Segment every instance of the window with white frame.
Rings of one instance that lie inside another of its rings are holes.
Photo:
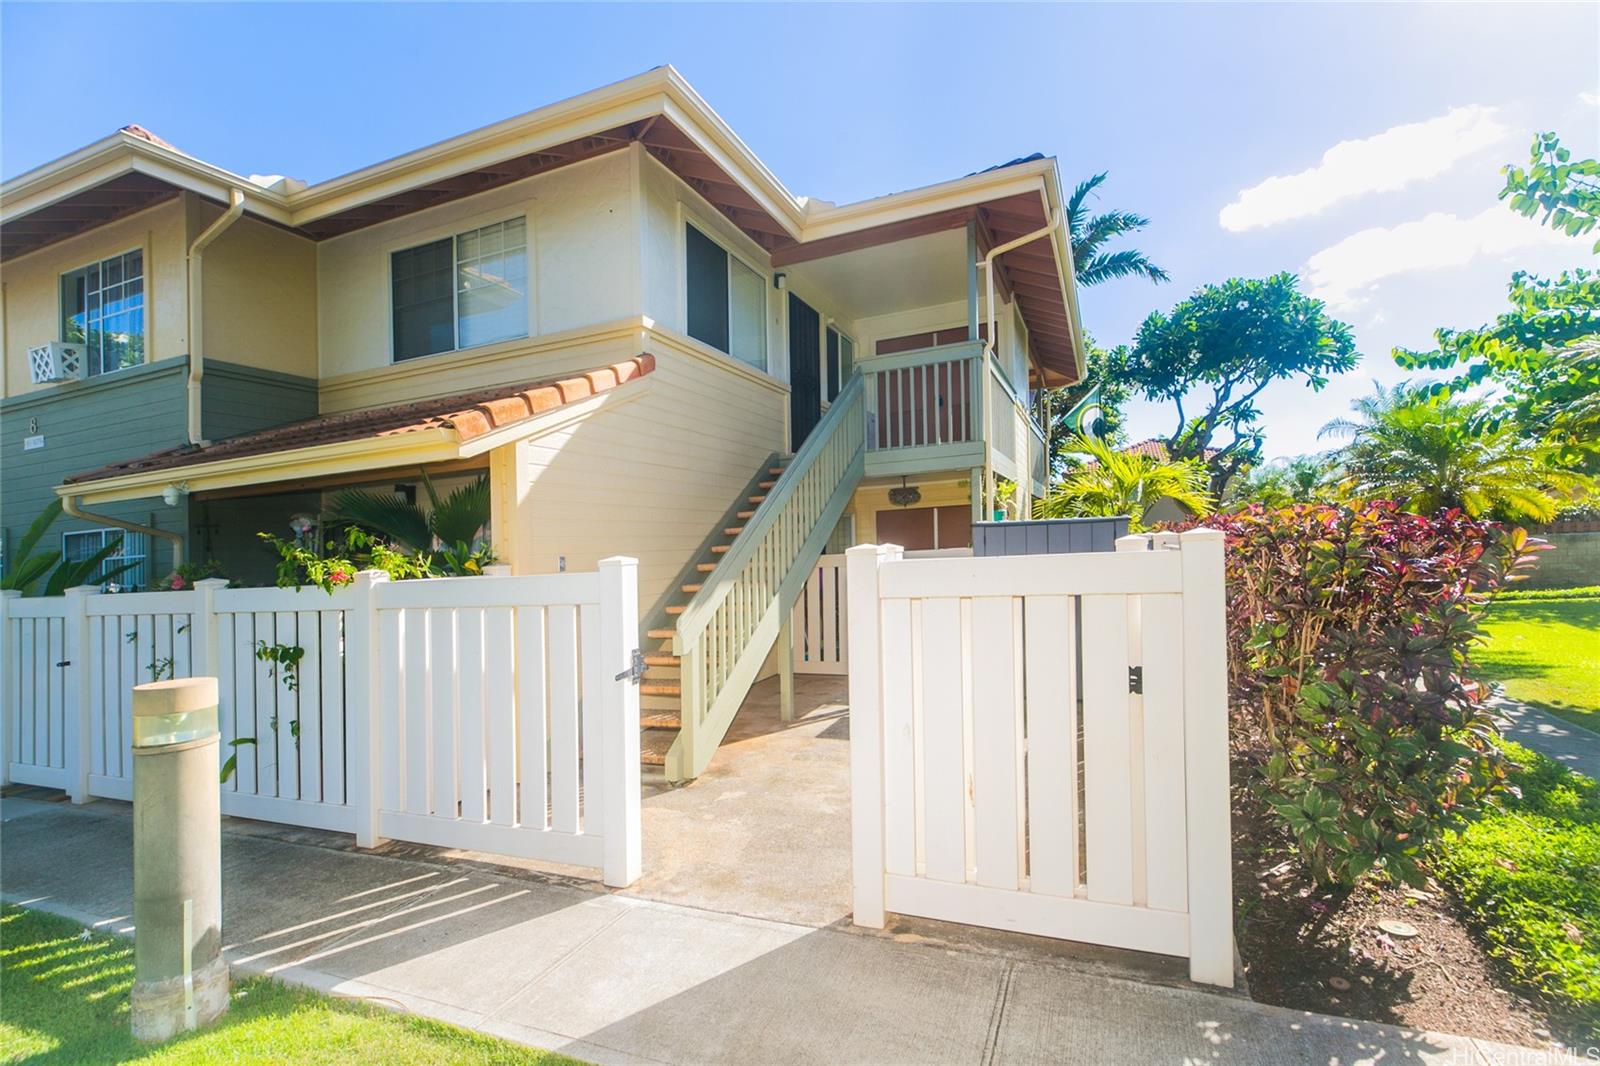
[[[685,223],[685,263],[687,302],[687,334],[758,369],[766,369],[766,279],[737,258],[692,223]]]
[[[393,328],[393,359],[398,361],[525,336],[528,331],[528,267],[526,218],[516,217],[391,254],[391,285]]]
[[[61,278],[61,340],[82,345],[86,348],[87,375],[95,376],[142,364],[145,357],[145,307],[143,250],[136,249],[66,273]]]
[[[148,584],[148,554],[146,534],[108,528],[66,532],[62,534],[62,554],[66,563],[77,563],[91,558],[112,544],[117,546],[101,562],[84,583],[98,585],[112,583],[122,586],[141,588]],[[118,570],[126,564],[128,569]]]

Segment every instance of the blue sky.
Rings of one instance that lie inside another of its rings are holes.
[[[1084,325],[1104,344],[1127,342],[1150,310],[1167,308],[1205,282],[1292,269],[1355,330],[1365,363],[1321,394],[1285,384],[1263,395],[1270,456],[1317,449],[1316,429],[1378,380],[1396,380],[1390,347],[1427,345],[1433,327],[1477,325],[1499,312],[1511,270],[1554,271],[1591,262],[1585,241],[1559,240],[1494,208],[1501,162],[1523,159],[1533,128],[1555,128],[1583,155],[1600,151],[1600,5],[770,6],[273,5],[0,5],[0,171],[8,177],[137,121],[191,153],[229,169],[320,180],[667,62],[674,63],[793,192],[842,202],[953,177],[1035,150],[1058,156],[1067,184],[1102,169],[1112,172],[1102,205],[1139,211],[1153,220],[1137,242],[1173,275],[1166,286],[1123,280],[1083,292]],[[1136,437],[1170,430],[1170,408],[1135,404],[1131,427]]]

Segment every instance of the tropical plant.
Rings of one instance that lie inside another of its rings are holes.
[[[1132,387],[1150,399],[1171,401],[1176,407],[1176,425],[1165,443],[1172,458],[1200,460],[1209,470],[1211,491],[1218,496],[1235,473],[1259,462],[1264,439],[1255,398],[1276,380],[1297,380],[1317,391],[1326,385],[1330,374],[1352,370],[1359,359],[1349,326],[1326,315],[1323,302],[1299,293],[1299,279],[1286,272],[1262,279],[1235,279],[1201,288],[1166,314],[1152,313],[1143,323],[1120,371]],[[1201,389],[1209,393],[1199,414],[1190,417],[1186,408]],[[1224,430],[1232,434],[1227,444],[1214,445],[1213,440]]]
[[[1273,461],[1251,468],[1229,482],[1223,501],[1225,507],[1255,503],[1274,508],[1303,503],[1327,501],[1332,493],[1339,473],[1337,461],[1329,455],[1308,455]]]
[[[1600,161],[1593,159],[1571,162],[1571,154],[1554,132],[1541,132],[1534,135],[1526,168],[1507,163],[1502,169],[1506,182],[1499,195],[1502,200],[1511,197],[1510,208],[1524,217],[1532,218],[1542,210],[1544,215],[1538,221],[1570,236],[1585,236],[1600,223]],[[1600,255],[1600,241],[1596,241],[1593,250]]]
[[[1600,273],[1579,269],[1545,280],[1518,271],[1508,286],[1511,310],[1480,329],[1434,331],[1436,349],[1426,352],[1395,348],[1394,359],[1405,369],[1460,370],[1456,377],[1433,386],[1435,392],[1458,394],[1487,383],[1498,386],[1498,398],[1485,409],[1484,428],[1491,430],[1506,422],[1514,422],[1525,432],[1557,448],[1563,463],[1593,465],[1600,447],[1600,295]]]
[[[1160,500],[1170,500],[1196,516],[1210,513],[1213,501],[1207,490],[1205,470],[1190,460],[1164,460],[1142,454],[1119,451],[1103,441],[1079,435],[1069,451],[1088,460],[1065,474],[1047,496],[1034,504],[1034,515],[1043,518],[1128,515],[1132,531],[1144,530],[1150,524],[1149,511]]]
[[[1417,884],[1428,844],[1478,813],[1505,781],[1507,769],[1494,742],[1498,734],[1470,651],[1481,640],[1477,617],[1492,593],[1530,564],[1532,552],[1525,531],[1472,520],[1458,509],[1427,517],[1404,512],[1389,500],[1347,506],[1316,504],[1212,516],[1204,523],[1227,534],[1226,581],[1232,743],[1250,774],[1253,791],[1293,837],[1301,862],[1323,884],[1347,886],[1371,870]]]
[[[70,588],[81,586],[96,578],[104,582],[132,568],[135,563],[122,563],[102,571],[103,564],[119,550],[122,542],[120,537],[113,539],[89,557],[78,561],[64,560],[59,550],[37,551],[38,545],[49,528],[62,513],[63,505],[59,499],[53,501],[35,518],[16,545],[16,559],[7,566],[5,575],[0,578],[0,589],[18,591],[31,596],[42,578],[45,582],[42,594],[48,596],[60,595]]]
[[[425,472],[421,479],[431,505],[427,511],[400,495],[347,489],[334,496],[329,507],[332,520],[348,522],[379,535],[429,560],[430,564],[452,574],[477,574],[493,558],[481,541],[491,515],[491,496],[487,477],[480,477],[441,498]]]
[[[1432,395],[1428,385],[1401,385],[1386,390],[1380,384],[1372,395],[1354,401],[1358,419],[1337,419],[1322,427],[1321,434],[1354,438],[1341,454],[1345,470],[1342,488],[1351,497],[1395,499],[1414,512],[1426,514],[1457,507],[1473,518],[1490,517],[1513,521],[1549,522],[1564,500],[1577,499],[1594,490],[1594,478],[1553,464],[1546,450],[1508,426],[1487,427],[1482,424],[1488,401]]]
[[[1140,251],[1132,248],[1106,252],[1103,247],[1109,242],[1136,232],[1150,223],[1148,219],[1135,213],[1113,210],[1093,215],[1086,204],[1108,177],[1107,172],[1101,172],[1082,182],[1075,188],[1065,208],[1077,285],[1085,287],[1120,278],[1132,276],[1142,277],[1156,283],[1168,282],[1170,276]]]
[[[1122,439],[1126,405],[1131,395],[1130,387],[1120,368],[1126,357],[1125,346],[1108,351],[1098,346],[1091,337],[1085,337],[1085,374],[1081,381],[1069,386],[1037,390],[1034,400],[1034,416],[1042,426],[1048,423],[1051,471],[1059,471],[1065,465],[1066,455],[1076,437],[1083,434],[1118,443]]]

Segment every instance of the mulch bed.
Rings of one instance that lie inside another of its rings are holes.
[[[1251,996],[1258,1002],[1526,1046],[1548,1046],[1553,1042],[1551,1018],[1543,1006],[1508,984],[1461,920],[1447,891],[1431,881],[1423,891],[1369,881],[1342,898],[1318,888],[1292,860],[1285,831],[1236,790],[1233,820],[1235,897],[1239,907],[1239,944]],[[1395,935],[1380,929],[1380,921],[1409,925],[1415,936]]]

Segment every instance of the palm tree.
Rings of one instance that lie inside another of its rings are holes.
[[[1101,249],[1109,241],[1138,231],[1150,223],[1147,218],[1130,212],[1110,211],[1099,214],[1090,214],[1085,203],[1109,175],[1102,172],[1082,182],[1075,189],[1066,206],[1067,219],[1077,284],[1085,287],[1128,276],[1140,276],[1157,283],[1169,281],[1167,272],[1153,263],[1144,253],[1131,249],[1106,252]]]
[[[348,522],[378,534],[418,555],[424,555],[457,571],[480,543],[491,514],[490,490],[487,477],[480,477],[441,499],[425,472],[421,479],[431,505],[427,511],[397,494],[352,490],[344,490],[334,495],[329,506],[329,517],[334,520]]]
[[[1320,435],[1351,437],[1352,441],[1343,451],[1346,475],[1341,488],[1350,496],[1393,498],[1419,514],[1455,507],[1474,517],[1550,522],[1563,502],[1596,490],[1595,478],[1551,465],[1549,451],[1508,425],[1495,425],[1488,416],[1488,402],[1478,399],[1435,398],[1427,385],[1388,388],[1378,385],[1374,394],[1352,403],[1359,418],[1334,420],[1323,427]]]
[[[1034,504],[1035,516],[1049,518],[1128,515],[1132,531],[1146,529],[1148,512],[1159,500],[1170,500],[1196,516],[1210,513],[1212,506],[1206,471],[1199,463],[1189,460],[1173,461],[1142,454],[1119,451],[1100,440],[1079,436],[1070,449],[1090,461],[1065,475],[1046,497]]]
[[[1294,504],[1320,501],[1329,497],[1338,478],[1338,471],[1331,457],[1323,455],[1309,455],[1274,461],[1252,468],[1245,475],[1230,481],[1223,505],[1259,503],[1270,508],[1288,507]]]

